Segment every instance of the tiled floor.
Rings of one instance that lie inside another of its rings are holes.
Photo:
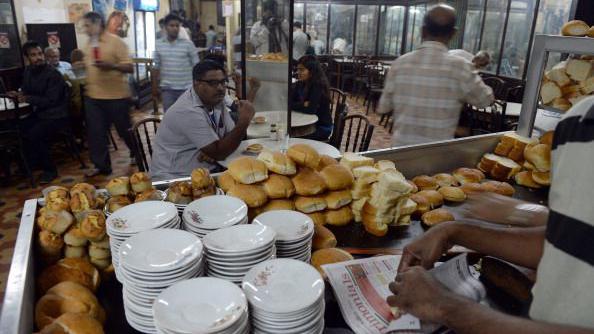
[[[39,197],[43,187],[39,185],[32,189],[27,179],[16,176],[8,184],[0,187],[0,306],[3,301],[5,287],[12,257],[23,204],[26,199]],[[73,160],[70,156],[56,152],[55,160],[59,163],[59,178],[52,183],[70,186],[83,181],[91,183],[98,187],[103,187],[111,177],[131,174],[136,171],[135,167],[129,165],[129,152],[123,141],[118,138],[114,130],[114,135],[119,150],[110,149],[112,160],[113,176],[106,177],[99,176],[86,180],[78,162]],[[372,124],[376,126],[369,149],[384,148],[389,146],[391,135],[381,126],[377,126],[380,118],[374,115],[369,115]],[[358,101],[348,99],[350,113],[364,113],[365,109]],[[147,115],[147,113],[138,111],[133,114],[133,119],[139,119]],[[90,164],[86,150],[82,155],[89,166]]]

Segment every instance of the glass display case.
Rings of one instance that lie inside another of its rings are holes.
[[[20,46],[21,45],[14,10],[14,5],[12,0],[0,0],[0,70],[23,66],[22,62]]]

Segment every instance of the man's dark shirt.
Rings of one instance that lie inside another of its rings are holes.
[[[60,119],[68,116],[69,94],[69,90],[67,85],[59,71],[47,65],[42,66],[29,66],[25,68],[23,81],[22,90],[26,97],[26,102],[33,106],[34,114],[41,119]]]

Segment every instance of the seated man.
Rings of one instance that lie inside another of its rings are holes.
[[[26,157],[31,167],[37,166],[44,170],[39,180],[40,184],[47,184],[57,177],[57,169],[51,159],[49,141],[53,134],[69,126],[68,113],[68,107],[69,99],[67,86],[62,76],[57,70],[46,63],[41,47],[37,42],[29,41],[22,46],[23,53],[29,64],[25,69],[22,88],[21,92],[10,92],[9,95],[18,98],[19,102],[31,104],[33,110],[32,114],[22,121],[21,127],[24,133],[24,142]]]
[[[155,140],[150,171],[154,179],[159,180],[189,176],[193,169],[201,167],[207,168],[212,171],[218,167],[216,161],[223,160],[238,148],[255,113],[253,106],[248,101],[239,101],[239,117],[236,125],[232,120],[229,111],[223,103],[226,91],[227,79],[224,68],[216,62],[210,61],[198,63],[193,69],[193,87],[187,90],[171,107],[165,115],[158,129]]]
[[[552,145],[552,182],[549,195],[549,210],[508,198],[480,195],[473,210],[473,218],[508,224],[530,222],[538,227],[510,228],[485,226],[460,222],[449,222],[433,227],[419,239],[406,246],[397,277],[390,285],[393,296],[388,297],[389,304],[429,322],[444,324],[458,333],[521,333],[528,334],[535,333],[594,334],[594,319],[592,311],[594,296],[594,207],[592,203],[594,184],[594,175],[591,171],[591,163],[594,156],[594,96],[576,104],[557,125]],[[504,314],[456,295],[447,290],[426,271],[452,245],[459,245],[526,267],[537,269],[537,279],[532,291],[533,298],[530,310],[530,320]]]
[[[60,49],[53,47],[46,47],[44,52],[47,63],[49,66],[54,68],[60,72],[61,74],[66,76],[70,78],[76,78],[72,70],[72,67],[70,63],[64,61],[60,61]]]
[[[473,64],[475,69],[479,71],[486,70],[489,65],[491,61],[491,57],[488,51],[482,50],[478,52],[474,55],[466,50],[460,49],[448,50],[448,54],[459,57]]]

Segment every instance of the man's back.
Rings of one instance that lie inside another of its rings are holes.
[[[300,29],[299,29],[295,31],[294,30],[293,39],[293,51],[294,59],[297,60],[302,57],[305,53],[307,49],[308,45],[308,39],[306,34]]]
[[[447,54],[447,48],[444,44],[437,42],[424,42],[417,50],[405,55],[394,61],[385,81],[385,85],[380,104],[380,113],[394,112],[394,129],[393,146],[409,145],[449,139],[453,138],[463,104],[467,103],[480,107],[488,106],[493,100],[492,90],[484,84],[478,74],[474,72],[471,64],[461,58]]]
[[[192,84],[192,68],[199,60],[196,48],[190,40],[178,38],[172,42],[164,38],[156,42],[156,48],[154,56],[155,67],[160,70],[160,86],[172,89],[176,89],[180,90],[189,88]]]
[[[212,47],[216,44],[216,40],[217,34],[214,30],[209,30],[206,32],[207,40],[207,44],[206,46],[210,48],[211,47]]]

